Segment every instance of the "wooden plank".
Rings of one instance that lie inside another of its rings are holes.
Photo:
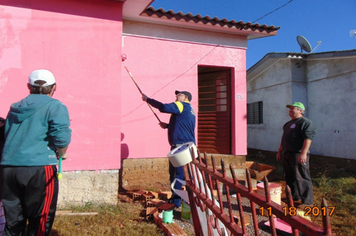
[[[96,212],[76,212],[78,213],[68,212],[63,211],[61,212],[56,212],[56,215],[60,215],[75,216],[88,216],[97,215],[100,213]]]
[[[162,228],[162,230],[167,234],[165,235],[172,236],[187,236],[185,232],[180,228],[180,226],[175,223],[173,223],[167,224],[163,223],[162,219],[158,216],[158,213],[154,213],[156,214],[153,214],[155,223]]]

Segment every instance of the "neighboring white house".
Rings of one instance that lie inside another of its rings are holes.
[[[277,151],[280,143],[283,124],[290,119],[286,105],[296,101],[303,102],[306,107],[306,116],[314,122],[318,130],[311,147],[311,154],[334,157],[356,159],[356,71],[356,50],[346,50],[307,54],[301,53],[269,53],[247,71],[248,135],[248,148],[269,151]]]

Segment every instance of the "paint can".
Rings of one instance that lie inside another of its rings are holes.
[[[168,223],[166,224],[172,223],[173,219],[173,210],[164,210],[162,216],[163,214],[162,221],[163,219],[163,223]]]
[[[197,158],[197,149],[194,143],[192,142],[187,142],[189,143],[185,143],[177,147],[170,151],[167,155],[170,161],[174,167],[178,167],[183,166],[189,163],[193,160],[193,158],[190,152],[191,146],[194,150],[195,155]]]
[[[280,205],[281,205],[281,198],[282,188],[280,184],[274,183],[268,183],[270,196],[271,200]],[[257,191],[260,195],[265,196],[265,194],[264,183],[260,183],[258,184],[257,185]]]

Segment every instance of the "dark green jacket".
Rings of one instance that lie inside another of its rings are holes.
[[[305,139],[308,139],[313,140],[317,130],[312,121],[304,117],[300,117],[300,118],[289,120],[283,127],[284,133],[283,131],[282,142],[282,151],[285,152],[301,152],[303,145]]]

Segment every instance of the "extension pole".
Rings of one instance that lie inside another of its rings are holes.
[[[124,67],[130,76],[132,80],[141,94],[142,95],[143,94],[140,88],[134,79],[133,76],[126,66],[124,66]]]
[[[124,66],[124,67],[128,73],[134,83],[139,91],[142,96],[143,94],[140,88],[134,79],[133,76],[126,66]],[[159,122],[161,123],[161,121],[157,115],[152,108],[150,104],[146,102],[149,107]],[[125,59],[122,55],[122,58],[123,62],[126,58],[125,56]]]

